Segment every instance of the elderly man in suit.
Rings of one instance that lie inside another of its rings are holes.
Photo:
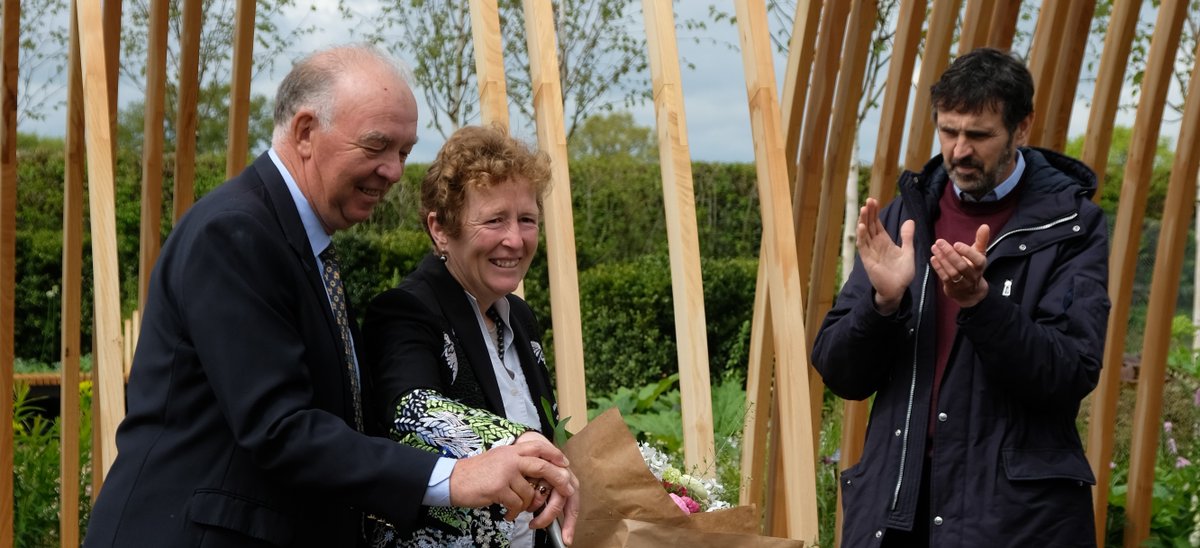
[[[576,483],[564,456],[544,439],[497,448],[477,456],[455,461],[371,435],[383,432],[362,410],[372,408],[371,374],[356,345],[357,330],[348,313],[331,234],[365,220],[401,174],[416,139],[417,106],[403,70],[383,54],[368,46],[344,46],[317,52],[299,61],[281,84],[276,100],[272,147],[243,172],[197,202],[166,241],[152,277],[127,396],[128,413],[117,432],[118,455],[93,510],[85,546],[352,546],[360,543],[364,516],[372,515],[402,529],[414,527],[420,505],[484,506],[498,502],[513,512],[545,506],[533,526],[545,526],[570,507]],[[564,495],[549,501],[535,487],[542,478]],[[567,511],[565,528],[570,530],[574,515]]]

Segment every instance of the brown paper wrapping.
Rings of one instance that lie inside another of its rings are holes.
[[[568,441],[564,450],[579,481],[580,509],[572,548],[631,548],[673,546],[736,548],[802,548],[802,541],[757,535],[759,516],[754,506],[745,506],[687,515],[680,510],[648,468],[633,437],[617,409],[610,409],[592,421]]]

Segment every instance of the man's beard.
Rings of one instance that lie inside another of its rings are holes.
[[[1011,146],[1012,142],[1011,136],[1003,152],[994,167],[988,171],[976,156],[970,156],[954,161],[945,161],[945,168],[950,178],[959,189],[977,198],[981,198],[999,185],[1002,181],[1001,177],[1009,172],[1016,150]],[[966,167],[974,169],[973,173],[965,176],[955,171],[957,167]]]

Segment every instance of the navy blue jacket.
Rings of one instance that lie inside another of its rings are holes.
[[[128,411],[116,434],[118,453],[91,514],[85,547],[352,547],[361,540],[362,511],[378,513],[402,528],[413,528],[436,455],[354,431],[350,386],[342,360],[343,344],[300,217],[282,176],[265,153],[247,169],[197,202],[169,235],[152,275],[142,327],[128,385]],[[366,360],[359,360],[364,381],[372,378]],[[370,405],[372,393],[369,383],[363,389],[365,405]]]
[[[1094,482],[1075,424],[1080,402],[1095,386],[1099,378],[1109,308],[1107,223],[1101,210],[1089,200],[1096,190],[1096,178],[1084,164],[1048,150],[1021,148],[1026,164],[1016,211],[1001,231],[994,228],[985,273],[990,292],[978,305],[959,311],[957,331],[936,406],[937,425],[930,452],[930,546],[1094,546],[1091,487]],[[900,196],[881,211],[881,222],[897,242],[901,223],[913,218],[916,273],[897,313],[883,317],[874,308],[874,291],[859,259],[814,342],[813,363],[830,389],[841,397],[858,401],[875,395],[862,460],[843,474],[844,546],[879,546],[886,528],[909,530],[913,525],[925,455],[935,357],[935,299],[944,298],[938,277],[929,265],[938,201],[949,180],[938,155],[919,174],[907,172],[900,177]]]

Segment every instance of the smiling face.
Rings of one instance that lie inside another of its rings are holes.
[[[977,113],[937,110],[936,121],[939,141],[945,168],[950,178],[961,190],[978,198],[984,196],[1007,178],[1015,167],[1014,161],[1016,148],[1025,144],[1032,118],[1028,117],[1019,124],[1015,132],[1010,133],[1005,127],[1002,116],[996,108],[986,108]]]
[[[518,176],[489,186],[469,186],[465,192],[465,200],[460,216],[462,226],[452,238],[447,227],[438,222],[436,213],[429,213],[428,222],[431,235],[439,251],[445,254],[447,267],[456,280],[477,299],[481,312],[486,311],[492,304],[518,287],[528,270],[538,245],[539,215],[536,190],[529,181]]]
[[[296,182],[309,201],[327,232],[332,233],[366,220],[391,186],[402,177],[407,158],[417,140],[417,106],[409,86],[390,68],[370,60],[348,69],[332,88],[333,97],[329,123],[322,125],[315,110],[309,108],[298,111],[291,121],[291,140],[300,164]]]

